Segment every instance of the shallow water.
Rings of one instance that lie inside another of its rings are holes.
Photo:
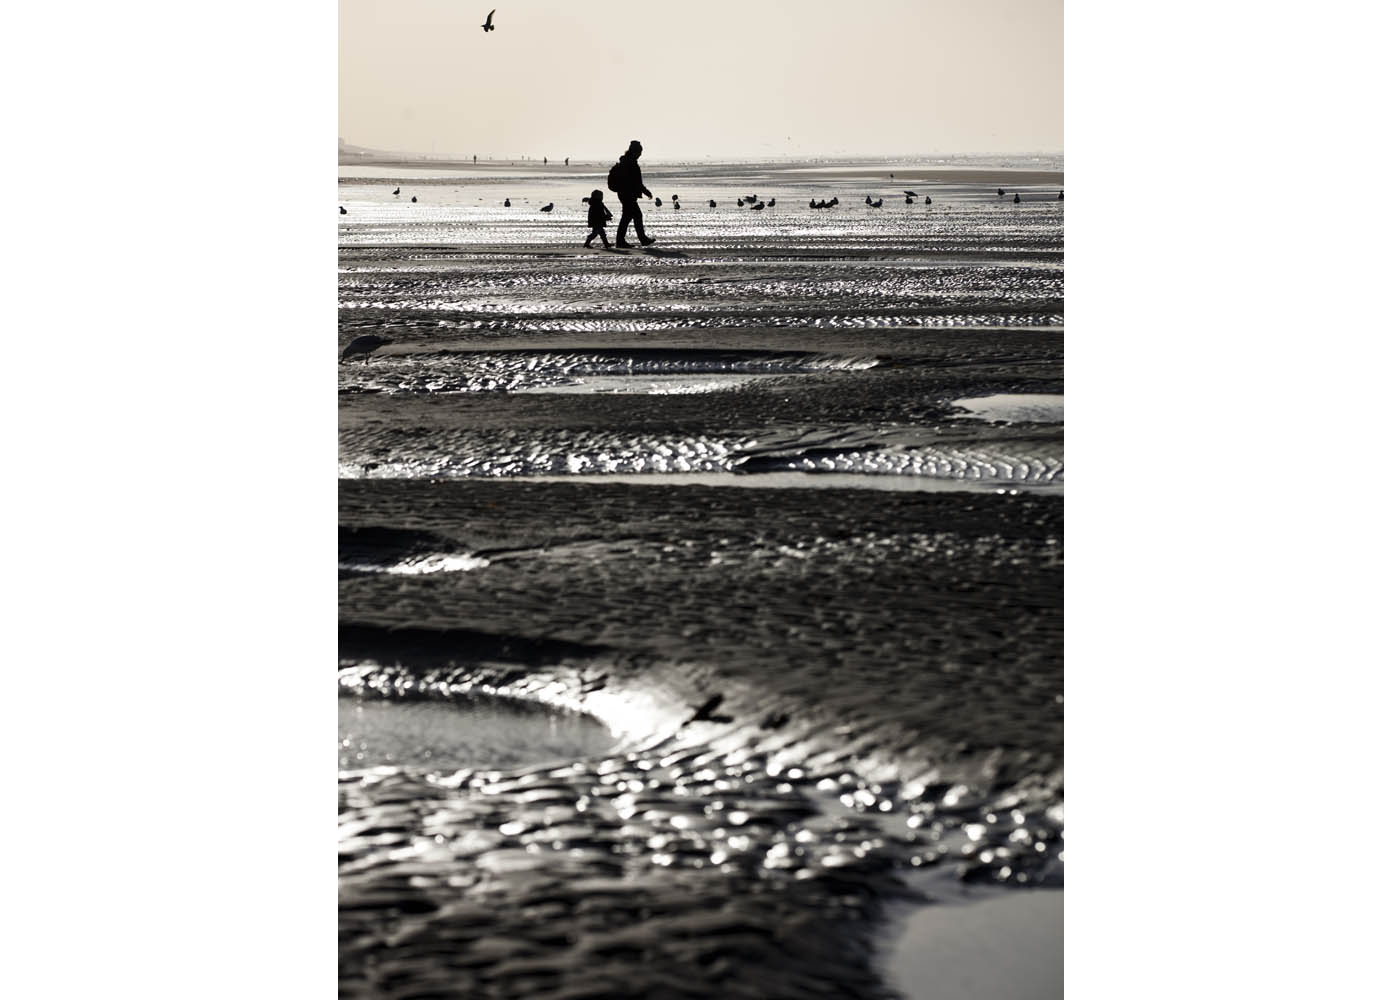
[[[385,766],[407,766],[453,771],[468,767],[512,767],[556,760],[570,760],[606,753],[616,742],[607,729],[587,716],[550,710],[531,703],[479,697],[461,702],[341,698],[339,702],[339,765],[344,771]]]

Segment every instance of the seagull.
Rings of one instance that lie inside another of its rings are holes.
[[[776,204],[776,198],[771,198],[767,203],[769,207],[774,207]]]
[[[1064,194],[1063,190],[1061,190],[1058,195],[1057,200],[1064,200]]]
[[[709,207],[712,208],[718,207],[717,206],[716,202],[711,198],[708,203]]]
[[[912,191],[908,190],[904,190],[904,194],[908,197],[917,197],[917,192]]]
[[[673,209],[678,210],[681,208],[679,201],[673,201]]]
[[[660,207],[663,204],[661,199],[659,197],[655,197],[655,203],[656,207]]]
[[[339,211],[341,215],[347,215],[348,213],[344,206],[340,206]]]
[[[925,205],[931,205],[931,197],[926,195],[925,200]]]
[[[392,339],[370,334],[357,337],[345,348],[340,359],[341,363],[359,356],[364,355],[366,366],[372,353],[382,346],[392,343]]]
[[[411,200],[412,203],[415,203],[419,200],[415,197],[417,196],[413,196],[412,195]]]
[[[1018,193],[1014,195],[1014,204],[1021,204],[1021,199]]]
[[[392,193],[396,196],[400,194],[400,187],[396,187]]]
[[[737,205],[742,208],[744,205],[744,199],[740,197],[737,201]]]
[[[756,195],[751,195],[743,197],[743,201],[744,201],[750,204],[754,203],[758,200]]]
[[[905,201],[905,205],[913,205],[913,198],[910,196],[906,196]]]
[[[761,210],[765,207],[763,202],[760,201],[751,206],[751,210]]]
[[[494,8],[488,15],[485,23],[481,26],[484,32],[489,32],[495,30],[495,26],[491,22],[495,12]]]
[[[868,206],[872,204],[872,200],[871,196],[867,195],[865,202]]]
[[[551,202],[541,208],[540,211],[546,213],[551,212],[554,206],[553,202]]]
[[[809,208],[814,209],[818,207],[815,199],[809,199]]]
[[[829,207],[833,207],[839,204],[839,197],[833,197],[829,203]]]
[[[506,198],[504,202],[504,207],[508,207],[507,208],[511,207],[511,203],[509,198]]]
[[[883,198],[871,202],[871,207],[876,208],[882,207],[883,202]]]
[[[674,194],[670,197],[673,202],[677,202],[678,200],[678,195]]]
[[[998,188],[997,192],[999,196],[1004,196],[1005,192],[1006,191],[1002,188]]]

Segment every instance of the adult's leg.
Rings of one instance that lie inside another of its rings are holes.
[[[636,199],[620,199],[622,210],[617,235],[617,240],[620,244],[625,242],[626,229],[630,221],[640,220],[640,213]]]

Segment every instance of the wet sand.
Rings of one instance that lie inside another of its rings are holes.
[[[919,894],[906,875],[929,867],[1015,898],[1062,882],[1062,425],[1014,401],[1062,394],[1062,208],[1050,203],[1010,206],[961,182],[940,187],[939,206],[879,215],[858,203],[822,214],[805,207],[813,179],[748,165],[777,208],[693,210],[699,191],[737,182],[695,170],[674,185],[686,209],[647,212],[660,253],[584,251],[568,179],[540,176],[499,205],[500,178],[437,188],[417,205],[396,204],[383,184],[342,183],[341,346],[369,331],[394,339],[368,362],[340,366],[341,692],[350,697],[459,700],[495,693],[596,716],[624,743],[610,753],[512,768],[403,766],[341,773],[341,992],[348,996],[893,997],[877,957],[882,912]],[[942,488],[919,492],[754,485],[766,475],[923,480]],[[980,416],[961,400],[1013,396]],[[686,391],[642,392],[646,378],[670,379]],[[965,953],[965,972],[994,959]]]

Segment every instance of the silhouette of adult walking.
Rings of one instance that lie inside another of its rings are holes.
[[[642,143],[633,139],[627,150],[610,170],[608,177],[608,187],[618,195],[622,210],[616,241],[616,246],[625,248],[631,246],[624,239],[629,222],[633,225],[640,244],[646,246],[656,242],[645,235],[643,216],[638,201],[641,196],[654,197],[643,181],[638,160],[643,151]]]

